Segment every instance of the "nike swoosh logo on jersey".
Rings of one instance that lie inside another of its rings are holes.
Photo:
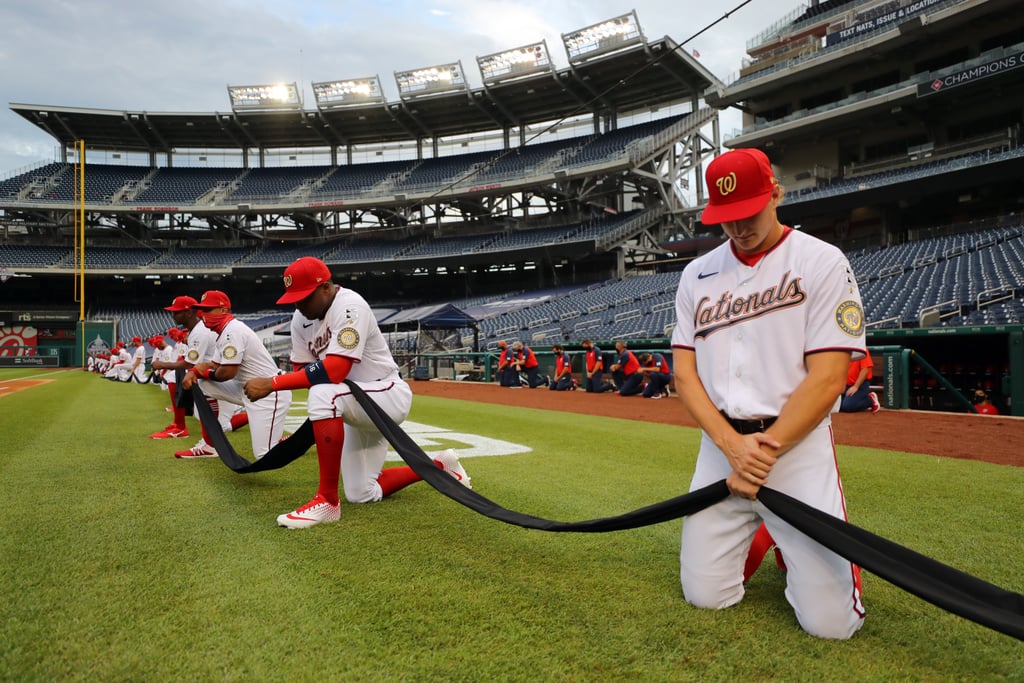
[[[718,271],[714,271],[716,272],[704,273],[703,272],[698,274],[698,279],[704,279],[718,274],[720,272]]]
[[[309,323],[303,323],[302,326],[303,328],[307,328],[313,325],[313,323],[311,322]]]

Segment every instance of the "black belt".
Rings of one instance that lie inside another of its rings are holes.
[[[723,416],[736,431],[741,434],[751,434],[759,432],[764,432],[774,424],[778,417],[771,417],[755,419],[737,419],[729,417],[724,411],[720,411]]]

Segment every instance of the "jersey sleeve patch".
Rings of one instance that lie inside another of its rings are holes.
[[[837,307],[835,316],[837,324],[842,331],[846,334],[853,337],[859,337],[863,333],[864,327],[864,316],[862,306],[857,302],[852,300],[848,300],[843,302]]]
[[[342,348],[348,350],[354,349],[359,345],[360,339],[358,331],[355,328],[347,327],[340,330],[337,335],[337,344]]]
[[[237,349],[233,346],[228,346],[223,349],[222,355],[225,360],[230,360],[234,359],[237,355]]]

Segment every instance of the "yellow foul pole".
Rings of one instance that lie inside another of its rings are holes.
[[[81,365],[85,366],[87,353],[84,335],[85,305],[84,283],[85,279],[85,140],[76,140],[75,145],[75,153],[76,161],[73,170],[74,203],[73,214],[73,238],[74,242],[73,251],[74,275],[73,280],[74,300],[79,302],[79,326]]]

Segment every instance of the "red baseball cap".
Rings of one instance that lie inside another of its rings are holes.
[[[709,201],[700,219],[702,223],[709,225],[740,220],[754,216],[768,204],[775,184],[775,177],[768,157],[759,150],[751,148],[734,149],[719,156],[710,163],[706,172],[706,183],[709,195]]]
[[[221,307],[231,309],[231,303],[229,298],[224,292],[217,290],[209,290],[204,292],[199,301],[192,306],[193,308],[207,310]]]
[[[171,306],[165,307],[164,310],[175,312],[181,311],[189,309],[197,303],[193,297],[189,296],[178,296],[173,299]]]
[[[130,341],[131,344],[136,345],[141,345],[142,343],[142,338],[139,336],[133,336],[133,337]]]
[[[160,335],[155,335],[150,338],[149,342],[151,346],[157,347],[164,343],[164,337]]]
[[[283,278],[286,291],[277,301],[278,304],[288,304],[300,301],[308,296],[319,286],[325,282],[331,281],[331,274],[329,269],[323,261],[314,257],[300,257],[290,265],[285,271]]]

